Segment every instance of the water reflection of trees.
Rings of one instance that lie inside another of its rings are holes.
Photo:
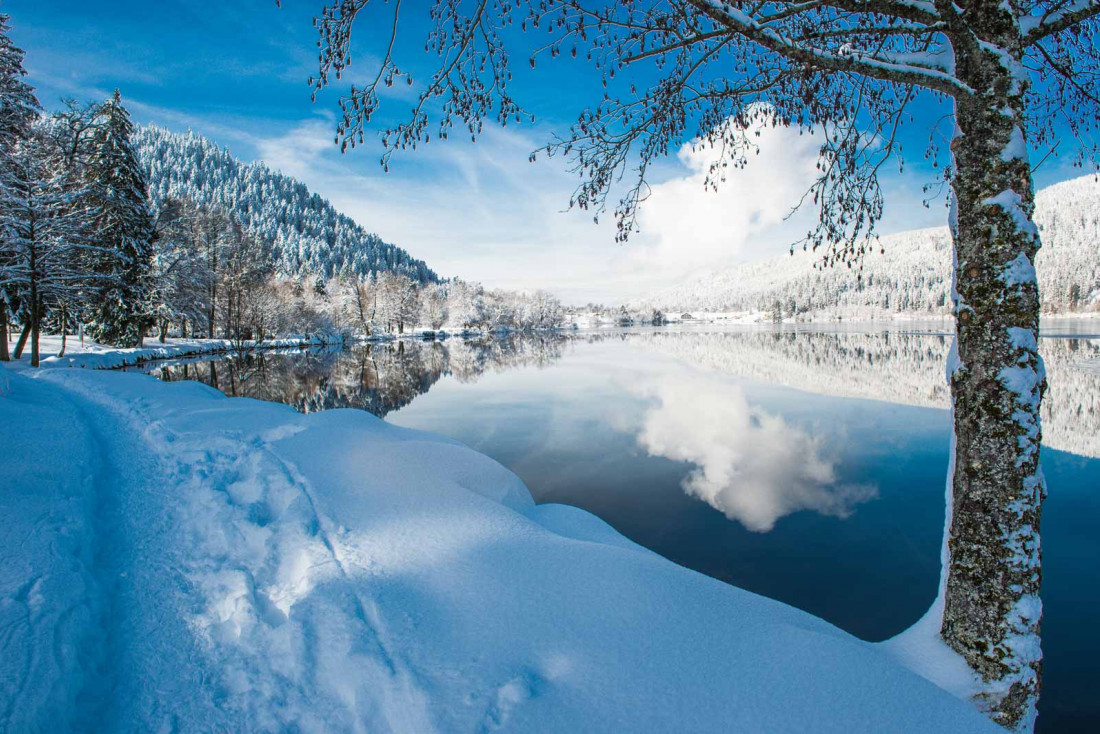
[[[418,396],[425,393],[442,377],[451,375],[461,382],[474,382],[487,371],[528,366],[546,366],[560,359],[567,338],[556,334],[468,340],[451,339],[445,342],[406,340],[366,344],[346,349],[329,349],[284,353],[257,352],[222,360],[163,364],[156,367],[152,372],[165,381],[198,380],[234,397],[247,397],[287,404],[304,413],[337,408],[358,408],[382,417],[407,405]]]
[[[165,379],[198,379],[229,394],[285,403],[305,412],[344,407],[360,408],[381,416],[405,406],[447,374],[462,382],[473,382],[486,372],[526,366],[544,367],[558,361],[569,344],[616,341],[669,356],[690,364],[755,380],[824,394],[946,409],[950,401],[943,371],[951,337],[935,334],[896,331],[879,333],[754,330],[693,331],[676,329],[617,330],[426,342],[408,340],[364,345],[349,349],[254,355],[223,361],[159,367],[155,371]],[[1087,456],[1100,456],[1100,339],[1052,338],[1040,340],[1050,379],[1049,393],[1043,407],[1044,441],[1048,446]]]
[[[632,333],[628,338],[632,344],[702,367],[816,393],[939,408],[949,408],[949,395],[944,371],[951,338],[944,335],[895,331],[871,334],[838,332],[832,333],[780,331],[731,331],[697,332],[663,330]],[[1050,447],[1092,457],[1100,457],[1100,339],[1046,338],[1039,343],[1049,377],[1049,390],[1042,409],[1044,444]]]

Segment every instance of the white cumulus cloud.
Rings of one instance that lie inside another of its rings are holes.
[[[749,132],[759,147],[759,154],[750,153],[748,165],[742,169],[730,169],[716,190],[706,188],[705,182],[712,163],[721,163],[721,150],[704,143],[686,144],[679,151],[678,160],[686,171],[655,186],[640,210],[641,245],[630,252],[636,266],[680,276],[702,267],[719,267],[751,257],[756,253],[746,251],[751,238],[779,226],[815,178],[819,141],[809,135],[800,135],[796,129],[758,127]],[[783,248],[795,237],[792,230],[775,237],[775,244]],[[766,254],[774,254],[776,250],[771,247]]]

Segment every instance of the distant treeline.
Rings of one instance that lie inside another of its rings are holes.
[[[795,320],[821,318],[870,319],[897,314],[911,316],[946,316],[951,313],[952,249],[948,228],[934,228],[883,236],[880,251],[867,254],[860,269],[814,267],[821,257],[801,251],[727,268],[638,300],[631,309],[647,313],[656,308],[668,313],[691,312],[761,312],[774,319]],[[1037,193],[1035,219],[1043,243],[1035,260],[1044,314],[1100,313],[1100,183],[1091,175],[1049,186]]]

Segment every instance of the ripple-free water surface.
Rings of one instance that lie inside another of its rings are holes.
[[[628,537],[686,567],[807,610],[866,640],[880,641],[906,628],[924,613],[937,591],[950,425],[943,369],[949,338],[924,331],[705,329],[630,330],[503,340],[389,343],[346,350],[256,356],[243,360],[155,367],[162,379],[201,379],[229,393],[285,402],[305,411],[339,407],[362,407],[392,422],[455,437],[507,465],[523,479],[538,502],[565,502],[592,511]],[[1039,731],[1092,731],[1100,715],[1095,693],[1100,640],[1094,619],[1100,600],[1100,340],[1071,336],[1041,340],[1051,381],[1044,419],[1044,464],[1050,490],[1043,514],[1045,687],[1040,706]]]

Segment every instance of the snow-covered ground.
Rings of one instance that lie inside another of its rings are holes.
[[[196,383],[161,383],[144,375],[61,369],[14,373],[0,367],[0,445],[4,446],[0,507],[0,731],[247,731],[666,731],[970,732],[999,730],[968,706],[900,665],[882,651],[800,611],[681,568],[623,538],[593,515],[562,505],[535,505],[520,480],[495,462],[451,440],[392,426],[358,410],[301,415],[282,405],[230,398]]]
[[[317,338],[296,337],[265,340],[261,342],[244,341],[239,344],[228,339],[191,339],[169,338],[163,343],[149,338],[143,347],[123,348],[99,344],[86,338],[83,343],[77,335],[68,335],[64,357],[56,356],[61,353],[62,339],[61,335],[41,335],[40,340],[41,367],[67,367],[97,369],[110,369],[134,365],[154,360],[198,356],[231,352],[239,348],[252,349],[279,349],[298,348],[323,344],[324,340]],[[11,371],[29,368],[30,348],[29,343],[18,361],[14,360],[6,365]],[[8,347],[14,352],[14,341]]]
[[[98,369],[116,369],[156,360],[201,357],[205,355],[225,354],[242,350],[275,350],[298,349],[346,343],[340,335],[302,336],[268,339],[261,342],[246,340],[239,342],[227,339],[167,338],[164,343],[147,338],[144,346],[135,348],[121,348],[109,345],[102,345],[86,338],[82,344],[77,335],[68,335],[64,357],[60,357],[62,342],[61,335],[42,335],[40,341],[41,367],[64,367]],[[424,330],[411,330],[404,335],[382,334],[353,338],[354,342],[385,342],[407,339],[415,340],[444,337],[447,333]],[[14,371],[30,368],[30,348],[28,344],[19,360],[13,360],[5,366]],[[9,351],[14,353],[15,340],[9,342]],[[474,335],[481,332],[467,332]]]

